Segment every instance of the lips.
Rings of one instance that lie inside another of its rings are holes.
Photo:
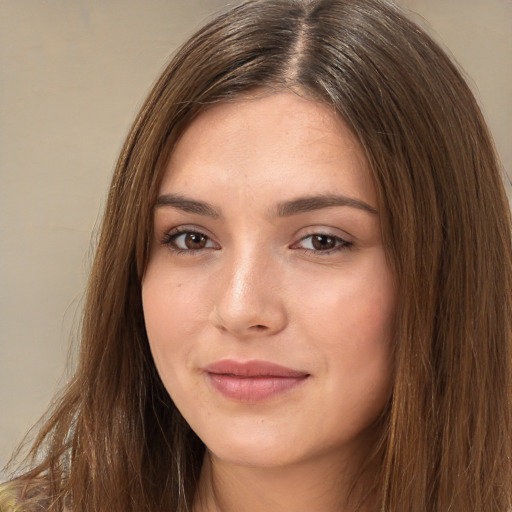
[[[254,360],[243,362],[232,360],[223,360],[214,363],[204,368],[204,372],[214,389],[222,394],[226,398],[241,402],[259,402],[290,391],[306,381],[310,375],[306,372],[285,367],[271,362]]]

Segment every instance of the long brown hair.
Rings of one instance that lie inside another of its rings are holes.
[[[192,502],[205,448],[181,417],[159,379],[148,348],[141,303],[141,281],[147,261],[152,230],[152,210],[164,166],[179,135],[207,105],[228,100],[256,87],[287,88],[332,106],[351,128],[365,150],[378,194],[385,247],[400,287],[395,346],[395,383],[382,434],[382,468],[376,480],[383,512],[487,511],[508,512],[512,509],[512,360],[512,242],[510,214],[493,145],[478,106],[457,68],[432,40],[388,2],[377,0],[265,0],[247,2],[214,19],[181,48],[155,85],[131,129],[115,170],[86,300],[79,365],[76,374],[36,440],[33,451],[35,467],[17,480],[29,497],[43,485],[47,511],[71,510],[75,512],[186,511]]]

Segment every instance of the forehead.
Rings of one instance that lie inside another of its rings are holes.
[[[227,192],[234,189],[240,191],[244,189],[266,194],[279,194],[284,199],[305,193],[314,187],[320,193],[336,192],[360,196],[376,205],[375,192],[365,157],[357,140],[345,123],[328,105],[303,98],[290,91],[244,97],[236,101],[224,102],[209,108],[199,115],[185,131],[175,148],[168,163],[160,192],[188,193],[193,189],[199,193],[211,193],[221,189]]]

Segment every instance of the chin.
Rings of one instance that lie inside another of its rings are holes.
[[[279,467],[294,463],[305,455],[296,451],[297,447],[304,448],[304,440],[294,440],[294,436],[284,435],[283,430],[273,426],[269,426],[266,421],[262,419],[258,420],[257,428],[242,421],[237,421],[233,419],[231,428],[220,427],[213,429],[209,428],[206,432],[197,432],[209,451],[218,459],[226,463],[233,465],[252,467]]]
[[[196,431],[214,458],[227,464],[235,466],[258,468],[281,468],[296,465],[324,462],[330,467],[336,466],[347,460],[358,461],[364,460],[379,436],[381,429],[379,422],[374,420],[361,429],[353,429],[354,425],[347,426],[345,433],[342,426],[337,429],[336,436],[327,436],[318,425],[313,426],[298,422],[292,427],[290,422],[273,422],[266,418],[239,418],[230,418],[229,423],[215,424],[210,420],[204,430],[200,428]]]
[[[291,452],[289,447],[278,446],[274,443],[258,444],[254,441],[250,443],[246,439],[244,443],[223,443],[216,446],[208,447],[208,450],[218,459],[230,465],[246,467],[261,468],[273,468],[286,466],[295,462],[300,459],[300,455]]]

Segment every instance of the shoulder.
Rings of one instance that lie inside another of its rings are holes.
[[[20,479],[16,479],[5,483],[0,483],[0,512],[43,512],[48,510],[50,501],[48,497],[47,488],[43,479],[37,479],[26,481]]]
[[[17,506],[17,487],[19,487],[12,482],[5,483],[0,483],[0,512],[14,512],[21,511]]]

